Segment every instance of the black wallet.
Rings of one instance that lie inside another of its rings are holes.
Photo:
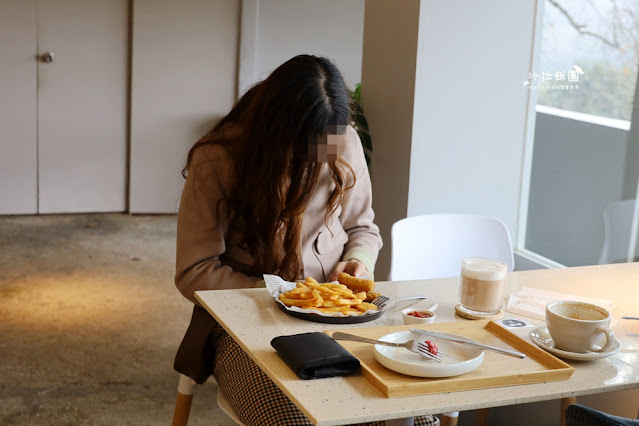
[[[271,342],[272,347],[276,349],[280,357],[296,374],[300,379],[317,379],[350,374],[360,370],[360,361],[325,333],[316,332],[293,335],[275,337]]]

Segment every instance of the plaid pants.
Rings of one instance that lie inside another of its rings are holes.
[[[228,334],[218,325],[214,333],[215,360],[214,361],[215,371],[214,375],[218,383],[219,388],[224,394],[242,421],[246,426],[313,425],[308,419],[250,358]],[[433,416],[421,416],[415,418],[415,426],[439,426],[439,420]],[[368,425],[383,426],[385,422],[365,423]]]

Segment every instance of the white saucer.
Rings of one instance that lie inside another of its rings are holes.
[[[612,347],[608,351],[602,352],[596,352],[578,353],[566,351],[556,348],[554,342],[551,337],[546,326],[540,326],[530,331],[529,336],[532,341],[540,347],[545,350],[552,353],[558,357],[572,360],[585,361],[597,360],[606,358],[619,352],[621,348],[621,344],[616,338]]]

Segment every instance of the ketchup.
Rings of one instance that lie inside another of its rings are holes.
[[[414,311],[412,312],[407,313],[407,315],[419,318],[428,318],[432,317],[432,314],[428,313],[429,312]]]
[[[426,340],[425,343],[428,347],[429,352],[434,355],[437,355],[438,351],[438,349],[435,343],[429,340]]]

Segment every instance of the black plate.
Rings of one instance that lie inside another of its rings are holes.
[[[296,318],[319,323],[342,324],[352,324],[369,322],[378,318],[384,313],[384,309],[371,314],[361,315],[356,315],[344,317],[329,317],[316,314],[300,312],[289,310],[281,303],[277,301],[274,301],[280,310],[287,314]]]

